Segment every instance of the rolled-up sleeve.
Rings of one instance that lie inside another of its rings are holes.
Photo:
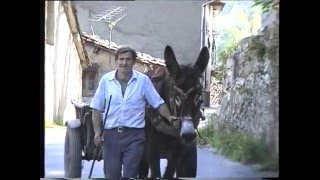
[[[164,103],[164,101],[158,93],[154,87],[150,79],[149,78],[145,78],[145,84],[144,82],[145,96],[147,101],[152,107],[156,109],[157,108],[162,104]]]
[[[105,98],[106,82],[105,78],[101,78],[99,82],[99,84],[96,91],[94,96],[91,102],[90,107],[92,108],[103,112],[105,107],[104,108]]]

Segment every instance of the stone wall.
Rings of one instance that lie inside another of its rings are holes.
[[[249,37],[244,39],[240,42],[239,49],[230,56],[226,63],[226,75],[223,84],[223,92],[221,102],[220,112],[218,120],[220,128],[227,127],[232,127],[249,134],[257,138],[263,138],[270,148],[275,156],[278,154],[279,132],[279,101],[278,97],[279,89],[279,21],[273,21],[258,35]]]

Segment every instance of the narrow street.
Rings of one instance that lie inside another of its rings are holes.
[[[202,147],[198,146],[198,167],[197,178],[253,178],[274,177],[278,177],[278,173],[272,172],[259,172],[256,168],[252,166],[244,165],[240,163],[232,161],[222,156],[216,154],[212,149],[206,147]],[[45,178],[64,178],[64,165],[63,161],[64,153],[64,146],[65,130],[67,129],[61,128],[46,128],[45,131]],[[92,175],[92,178],[104,178],[103,169],[103,161],[95,163]],[[83,165],[82,178],[88,178],[92,163],[92,161],[83,161]],[[163,172],[166,165],[166,161],[164,158],[161,162],[161,171]]]

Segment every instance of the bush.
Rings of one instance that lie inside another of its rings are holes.
[[[201,145],[209,145],[217,150],[221,154],[226,156],[233,160],[238,161],[244,163],[257,163],[261,164],[264,169],[274,169],[274,170],[278,169],[278,159],[271,159],[272,155],[268,150],[268,148],[263,138],[259,139],[255,139],[248,135],[235,129],[229,129],[219,130],[215,130],[212,123],[199,130],[202,137],[202,139],[198,138],[197,142]]]
[[[45,128],[54,128],[61,127],[65,127],[62,120],[45,120]]]

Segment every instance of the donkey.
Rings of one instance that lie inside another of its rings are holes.
[[[179,118],[180,128],[174,128],[173,123],[166,120],[152,108],[148,107],[146,113],[146,140],[145,157],[140,164],[139,178],[145,178],[148,174],[149,166],[151,170],[151,178],[161,178],[160,165],[161,154],[164,155],[168,161],[166,169],[163,178],[173,178],[175,173],[177,177],[196,177],[197,167],[196,131],[200,118],[202,114],[200,110],[201,102],[200,98],[203,90],[202,83],[202,75],[208,63],[209,57],[209,52],[207,47],[202,48],[195,65],[179,65],[177,61],[173,50],[170,46],[166,46],[164,56],[166,66],[165,70],[157,68],[149,73],[149,75],[155,87],[168,106],[171,113]],[[155,71],[161,72],[159,76],[151,77]]]

